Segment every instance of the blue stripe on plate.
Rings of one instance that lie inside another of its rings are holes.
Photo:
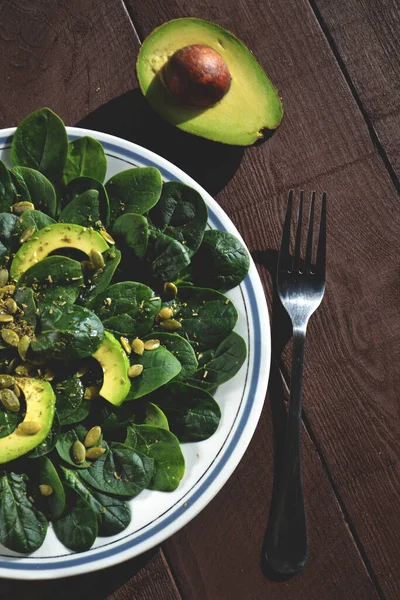
[[[116,547],[97,552],[91,556],[85,556],[85,553],[71,558],[63,556],[63,562],[49,563],[43,563],[44,559],[38,559],[38,563],[33,559],[26,563],[21,562],[15,557],[10,557],[10,561],[0,561],[0,568],[15,570],[27,570],[44,571],[62,569],[78,566],[109,558],[136,546],[147,540],[164,529],[185,513],[186,509],[182,504],[164,519],[132,539]],[[261,373],[261,361],[260,354],[255,351],[253,359],[253,369],[250,375],[250,386],[243,412],[236,430],[220,461],[211,471],[198,489],[185,499],[185,504],[193,505],[206,491],[215,479],[221,472],[238,444],[243,431],[251,412],[254,398]],[[260,347],[261,341],[261,325],[260,316],[253,286],[248,275],[241,284],[245,289],[248,295],[250,311],[254,322],[253,337],[254,348]],[[128,159],[146,166],[154,166],[153,162],[132,150],[129,150],[108,142],[101,142],[106,152],[124,156]],[[223,230],[227,229],[209,206],[210,219],[214,227]],[[157,165],[163,177],[168,180],[175,180],[175,175],[165,168],[161,168]],[[3,136],[0,140],[0,145],[10,140]],[[80,136],[69,135],[69,139],[75,139]]]

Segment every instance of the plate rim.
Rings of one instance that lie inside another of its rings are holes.
[[[44,558],[36,559],[42,561],[37,566],[32,559],[17,556],[1,557],[0,565],[5,561],[7,566],[0,566],[0,578],[33,580],[68,577],[99,570],[112,566],[133,558],[160,544],[186,525],[207,506],[227,482],[239,464],[255,432],[263,407],[268,385],[271,356],[271,336],[269,314],[264,290],[255,263],[250,254],[250,272],[240,287],[251,284],[243,303],[248,310],[249,290],[253,293],[256,311],[252,318],[259,318],[260,349],[258,376],[263,369],[262,378],[258,379],[251,407],[242,428],[229,433],[226,446],[222,448],[220,459],[211,474],[213,479],[192,506],[189,506],[170,523],[162,527],[161,531],[153,534],[146,541],[132,544],[126,549],[119,549],[118,545],[114,547],[115,552],[109,557],[95,557],[104,550],[104,546],[71,556],[77,556],[80,564],[69,564],[64,567],[59,563],[49,567]],[[66,126],[69,139],[86,136],[92,136],[108,146],[114,147],[117,152],[125,151],[139,156],[160,170],[169,180],[172,176],[199,191],[219,222],[238,237],[247,248],[245,242],[230,218],[218,203],[207,191],[181,169],[163,157],[133,142],[100,131]],[[11,140],[16,128],[0,129],[0,149],[2,150]],[[240,445],[236,442],[229,454],[226,463],[214,476],[214,472],[232,444],[237,433],[239,433]],[[195,483],[196,494],[206,482]],[[114,544],[121,544],[124,540],[116,540]],[[246,396],[250,396],[250,386]],[[163,516],[161,514],[153,525]]]

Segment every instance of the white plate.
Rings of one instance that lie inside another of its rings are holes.
[[[251,439],[259,419],[267,388],[270,360],[270,330],[268,312],[263,290],[255,265],[251,262],[249,274],[239,287],[228,293],[238,310],[239,320],[235,330],[245,338],[248,349],[248,358],[238,374],[230,381],[220,387],[215,396],[222,409],[222,419],[217,432],[208,440],[198,443],[183,444],[182,448],[186,463],[186,473],[178,489],[171,493],[145,490],[131,502],[132,518],[129,528],[117,536],[97,538],[94,548],[79,554],[70,552],[59,542],[50,527],[44,545],[30,556],[20,556],[0,546],[0,577],[22,579],[51,579],[75,575],[104,568],[124,561],[140,554],[157,545],[180,529],[198,514],[211,500],[226,482],[240,461]],[[108,158],[107,178],[122,170],[137,166],[155,166],[160,170],[165,181],[177,180],[190,185],[201,193],[208,206],[210,227],[228,231],[240,237],[238,231],[224,212],[208,193],[186,174],[166,160],[143,148],[119,138],[98,132],[68,127],[69,140],[86,135],[94,137],[102,143]],[[9,151],[14,128],[0,130],[0,158],[9,165]]]

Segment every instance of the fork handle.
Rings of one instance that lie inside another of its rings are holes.
[[[268,528],[266,543],[266,558],[270,566],[274,571],[287,574],[294,573],[301,569],[307,560],[308,550],[307,533],[303,491],[301,460],[301,432],[302,390],[303,365],[305,336],[305,328],[293,328],[293,344],[291,386],[283,455],[278,482],[277,493]]]

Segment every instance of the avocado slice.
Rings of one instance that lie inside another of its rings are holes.
[[[100,234],[92,229],[73,224],[56,223],[36,232],[33,236],[20,247],[13,260],[11,265],[10,272],[11,277],[16,280],[30,267],[56,250],[62,248],[72,248],[80,250],[89,256],[91,249],[93,249],[103,252],[110,248]]]
[[[126,354],[118,340],[109,332],[105,330],[105,336],[103,342],[97,350],[92,356],[100,363],[103,371],[103,384],[100,390],[100,395],[113,405],[118,406],[123,402],[130,389],[130,382],[127,373],[130,365]]]
[[[195,18],[183,18],[170,21],[157,28],[144,40],[139,53],[137,64],[137,72],[141,90],[152,106],[163,118],[184,131],[219,142],[234,145],[250,145],[261,138],[265,129],[275,129],[279,124],[283,115],[282,103],[277,91],[249,49],[229,31],[213,23]],[[228,67],[231,77],[230,89],[222,99],[207,109],[179,104],[167,90],[163,82],[163,69],[171,57],[177,50],[195,44],[202,44],[210,47],[222,57]]]
[[[5,437],[0,439],[0,465],[16,459],[32,450],[44,441],[48,434],[51,428],[54,416],[55,406],[55,396],[51,384],[45,381],[33,378],[21,377],[15,379],[17,384],[24,393],[26,405],[26,413],[24,419],[14,432]],[[40,428],[38,432],[34,434],[24,433],[21,427],[22,423],[32,423],[39,424]]]

